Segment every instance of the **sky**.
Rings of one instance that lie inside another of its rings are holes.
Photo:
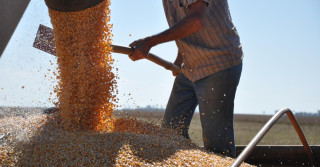
[[[320,46],[320,0],[300,0],[240,0],[229,0],[229,5],[233,21],[239,33],[244,53],[243,70],[235,101],[235,113],[242,114],[272,114],[277,110],[287,107],[295,111],[317,112],[320,108],[320,70],[319,66],[320,58],[319,50]],[[53,106],[49,99],[54,84],[52,72],[56,67],[56,61],[55,57],[34,48],[32,46],[39,24],[52,27],[48,14],[48,10],[43,0],[31,0],[27,9],[0,60],[0,106],[15,106],[48,107]],[[118,54],[112,54],[116,61],[115,66],[119,68],[119,74],[120,78],[118,82],[119,95],[121,108],[127,108],[144,107],[148,105],[165,108],[169,97],[174,80],[171,72],[147,60],[132,62],[126,55]],[[113,24],[114,44],[127,46],[135,40],[156,34],[168,28],[163,9],[161,0],[112,0],[111,11],[111,23]],[[177,53],[177,49],[174,41],[151,48],[151,52],[169,61],[174,61]]]

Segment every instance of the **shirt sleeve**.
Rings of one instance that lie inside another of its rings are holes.
[[[196,2],[196,1],[200,1],[198,0],[187,0],[187,7]],[[199,0],[205,2],[208,4],[210,3],[210,0]]]

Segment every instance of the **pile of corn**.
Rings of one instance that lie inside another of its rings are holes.
[[[0,133],[4,133],[11,132],[11,135],[6,139],[5,143],[0,144],[0,163],[4,166],[222,166],[230,166],[234,161],[234,159],[220,156],[206,152],[188,140],[180,136],[169,130],[162,129],[153,124],[139,121],[133,118],[119,118],[114,123],[115,127],[113,132],[73,131],[67,131],[58,123],[60,120],[59,116],[36,115],[28,117],[27,119],[15,117],[0,119],[1,128]],[[20,127],[24,128],[22,134],[12,132],[20,132]],[[241,166],[251,166],[246,163]]]
[[[99,4],[88,9],[76,12],[60,12],[49,9],[49,13],[53,27],[56,41],[56,50],[58,69],[58,85],[55,90],[58,98],[56,105],[59,108],[62,119],[62,123],[66,129],[73,130],[88,130],[101,131],[112,130],[113,127],[111,117],[112,113],[115,109],[117,100],[116,95],[116,81],[117,77],[113,72],[113,60],[110,53],[111,49],[111,30],[112,26],[109,22],[110,18],[109,0],[105,0]]]

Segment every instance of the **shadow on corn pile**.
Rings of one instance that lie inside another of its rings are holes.
[[[59,119],[57,115],[51,115],[46,118],[45,122],[40,122],[34,125],[35,130],[34,135],[30,137],[28,141],[22,141],[17,143],[13,151],[16,155],[16,162],[17,166],[84,166],[92,165],[97,166],[130,165],[134,165],[138,166],[144,164],[156,165],[159,163],[163,164],[163,161],[181,150],[186,150],[199,149],[199,147],[187,140],[175,134],[171,131],[162,129],[150,123],[140,122],[133,118],[120,118],[115,121],[115,129],[109,133],[70,131],[63,130],[59,125]]]

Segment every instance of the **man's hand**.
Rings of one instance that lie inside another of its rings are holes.
[[[177,67],[181,68],[183,61],[182,56],[179,50],[178,53],[176,60],[174,61],[174,65],[178,66]],[[172,72],[173,76],[176,76],[180,73],[176,73]]]
[[[175,77],[179,75],[179,73],[172,72],[172,75]]]
[[[191,11],[187,12],[187,16],[168,29],[164,31],[159,34],[136,41],[130,44],[129,46],[136,49],[132,55],[129,55],[129,58],[134,61],[146,58],[151,48],[156,45],[169,41],[181,39],[199,31],[203,28],[204,17],[207,10],[208,3],[199,0],[189,6],[190,10]]]
[[[135,49],[134,53],[131,55],[129,55],[129,58],[133,61],[139,60],[144,58],[148,58],[147,57],[152,46],[151,42],[151,38],[153,37],[149,37],[135,41],[129,45],[130,47]]]

